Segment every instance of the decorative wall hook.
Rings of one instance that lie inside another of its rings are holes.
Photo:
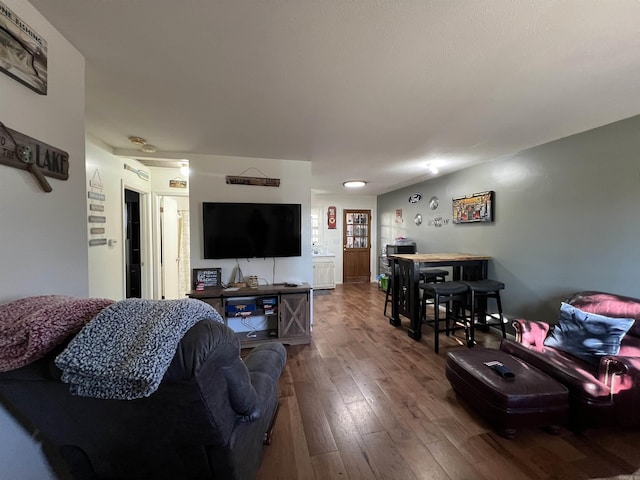
[[[127,164],[124,164],[124,169],[130,171],[134,173],[141,179],[147,181],[149,180],[149,175],[145,172],[143,170],[137,169]]]

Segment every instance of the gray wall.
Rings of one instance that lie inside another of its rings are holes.
[[[569,293],[581,290],[599,290],[640,297],[640,115],[632,118],[526,150],[515,155],[410,186],[378,197],[379,245],[385,245],[400,235],[416,241],[419,253],[444,252],[478,253],[493,256],[489,268],[489,276],[504,282],[503,307],[508,318],[520,317],[552,321],[556,320],[560,301]],[[486,190],[495,190],[495,222],[488,224],[452,224],[451,198]],[[428,201],[433,194],[439,197],[440,205],[435,211],[429,210]],[[421,193],[424,199],[412,206],[407,199],[414,193]],[[440,227],[429,225],[437,216],[450,222]],[[404,222],[395,223],[396,209],[402,208]],[[423,224],[417,227],[413,220],[416,213],[423,214]]]

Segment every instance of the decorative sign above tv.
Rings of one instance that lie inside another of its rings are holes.
[[[486,191],[468,195],[466,196],[453,198],[453,223],[494,222],[494,191]]]
[[[276,178],[257,177],[239,176],[234,176],[226,175],[226,184],[243,185],[255,186],[259,186],[280,187],[280,179]]]
[[[0,2],[0,70],[39,94],[46,95],[47,91],[47,42],[11,10]]]
[[[241,258],[292,257],[301,256],[301,204],[237,203],[203,202],[203,259]]]

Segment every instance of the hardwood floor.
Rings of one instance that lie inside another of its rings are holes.
[[[480,417],[457,399],[444,375],[445,352],[465,347],[461,341],[440,334],[440,354],[433,353],[433,330],[423,325],[423,339],[418,343],[407,336],[407,320],[399,327],[393,327],[383,315],[384,294],[373,284],[338,285],[331,295],[314,296],[313,342],[309,345],[287,346],[288,360],[279,384],[281,405],[270,446],[266,447],[257,480],[398,479],[553,479],[640,478],[640,432],[603,429],[591,430],[577,434],[563,428],[557,436],[538,429],[519,431],[515,439],[508,440],[494,433]],[[497,347],[501,338],[497,334],[477,332],[478,345]]]

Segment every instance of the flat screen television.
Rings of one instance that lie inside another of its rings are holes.
[[[246,203],[203,202],[203,255],[205,259],[252,258],[281,257],[290,257],[301,256],[301,204]]]

